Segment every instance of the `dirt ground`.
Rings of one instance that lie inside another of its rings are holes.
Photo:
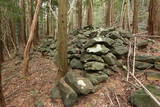
[[[5,97],[7,103],[7,107],[34,107],[37,102],[39,101],[43,102],[44,106],[45,107],[63,107],[63,103],[62,103],[61,99],[51,100],[50,97],[51,89],[56,86],[55,85],[55,80],[57,70],[58,70],[56,66],[51,59],[47,59],[46,57],[41,56],[41,54],[36,52],[31,55],[30,66],[29,71],[31,75],[27,82],[25,76],[24,78],[22,61],[20,58],[16,58],[4,62],[2,68],[3,85],[3,89]],[[132,106],[128,101],[129,97],[135,90],[139,89],[139,85],[135,82],[133,78],[130,78],[129,82],[126,81],[126,72],[124,71],[120,71],[109,77],[109,79],[101,84],[103,86],[100,90],[95,93],[90,94],[86,96],[82,96],[75,105],[74,107],[132,107]],[[160,45],[160,41],[156,39],[156,44],[152,44],[146,49],[145,49],[136,53],[141,54],[147,53],[149,54],[160,55],[160,52],[154,52],[150,51],[152,47],[153,48],[159,49]],[[140,72],[136,74],[137,78],[143,82],[141,83],[148,84],[156,84],[160,86],[160,82],[158,81],[151,81],[147,80],[144,72]]]

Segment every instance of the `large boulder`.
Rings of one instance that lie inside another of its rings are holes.
[[[99,84],[99,83],[104,81],[108,79],[108,75],[102,72],[100,73],[86,73],[85,77],[87,78],[95,85]]]
[[[112,65],[111,66],[116,64],[116,57],[111,53],[109,53],[105,55],[104,54],[103,58],[106,64],[107,63],[108,65]]]
[[[93,88],[93,85],[90,80],[79,75],[75,72],[68,72],[65,76],[65,80],[77,93],[81,94],[86,95],[91,92],[92,92]]]
[[[84,69],[87,71],[101,71],[105,68],[105,64],[100,62],[90,61],[92,62],[88,62],[84,64]]]
[[[83,69],[83,65],[80,60],[80,59],[73,58],[70,62],[70,65],[72,69]]]
[[[104,62],[104,60],[99,56],[91,54],[85,54],[81,56],[81,61],[84,62],[95,61],[100,62]]]
[[[159,105],[147,94],[146,93],[143,89],[141,89],[137,91],[131,95],[131,99],[130,100],[133,105],[137,107],[159,107]],[[152,86],[150,85],[145,87],[160,101],[160,87],[156,86]]]
[[[92,47],[86,49],[87,52],[90,53],[96,54],[100,55],[105,54],[109,52],[109,49],[103,45],[99,44],[97,44]]]
[[[63,102],[65,107],[73,107],[73,104],[77,101],[78,97],[77,93],[63,80],[65,79],[61,79],[59,83],[59,88],[62,98]]]
[[[148,69],[152,67],[154,67],[152,66],[154,65],[149,63],[136,61],[135,68],[140,69],[138,70],[143,70]]]

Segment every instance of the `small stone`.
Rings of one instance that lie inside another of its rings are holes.
[[[75,58],[74,58],[70,61],[70,65],[72,69],[83,69],[83,66],[80,60]]]
[[[100,71],[104,69],[105,68],[105,64],[104,63],[92,61],[93,62],[88,62],[84,64],[84,69],[87,71]]]
[[[137,47],[140,48],[146,48],[148,45],[149,41],[147,40],[141,40],[143,41],[139,41],[137,44]]]

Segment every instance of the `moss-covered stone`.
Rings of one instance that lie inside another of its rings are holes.
[[[131,100],[130,98],[131,103],[137,107],[159,107],[155,101],[153,101],[153,99],[147,94],[146,93],[143,89],[137,91],[131,95]],[[146,86],[147,89],[160,101],[160,87],[154,86],[148,85],[150,86]]]

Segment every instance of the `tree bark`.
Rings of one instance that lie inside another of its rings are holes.
[[[148,32],[150,35],[154,35],[159,34],[160,30],[159,32],[160,26],[160,0],[150,0],[149,8],[149,12],[148,25]]]
[[[59,72],[60,76],[60,77],[64,76],[67,71],[68,73],[68,65],[67,50],[67,43],[68,39],[67,32],[67,9],[68,11],[67,6],[67,0],[58,0],[59,5],[57,6],[59,6],[58,9],[58,37],[57,35],[58,39],[58,61],[60,73]]]
[[[78,28],[81,28],[82,26],[82,0],[78,0],[77,3],[77,18],[78,24]]]
[[[133,18],[133,28],[132,33],[135,33],[133,34],[138,33],[138,10],[139,4],[138,0],[134,0],[134,5]]]
[[[34,15],[34,17],[32,22],[31,29],[29,36],[29,38],[26,45],[24,53],[24,72],[25,76],[29,76],[29,70],[28,72],[29,62],[29,54],[31,47],[35,34],[34,35],[35,31],[35,30],[37,26],[37,22],[40,9],[42,2],[42,0],[38,0],[37,3],[36,9]]]
[[[23,42],[21,44],[25,45],[27,41],[26,34],[26,24],[25,11],[25,4],[24,0],[20,0],[20,7],[22,10],[21,24],[20,31],[20,40],[22,40],[18,42]]]
[[[105,19],[106,27],[110,27],[111,25],[111,0],[108,0],[108,3],[106,3],[106,19],[105,17],[106,21]]]
[[[93,25],[93,0],[88,0],[88,11],[87,16],[88,14],[87,19],[87,25]]]
[[[3,51],[2,42],[1,37],[2,39],[1,27],[0,29],[0,107],[6,107],[5,99],[3,94],[2,85],[2,80],[1,69],[1,65],[4,59],[3,58]],[[0,17],[0,27],[1,25],[1,15]],[[1,12],[1,11],[0,10],[0,12]]]

